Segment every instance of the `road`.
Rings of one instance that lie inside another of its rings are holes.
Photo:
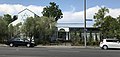
[[[120,57],[120,50],[102,50],[98,48],[93,49],[95,48],[33,48],[19,47],[0,47],[0,57]]]

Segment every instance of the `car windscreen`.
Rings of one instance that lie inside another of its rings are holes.
[[[20,39],[19,38],[15,38],[14,41],[20,41]]]
[[[21,39],[25,42],[29,42],[29,40],[25,38]]]
[[[118,40],[105,40],[108,42],[118,42]]]

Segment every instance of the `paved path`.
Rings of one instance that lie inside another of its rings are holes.
[[[59,45],[54,45],[48,46],[38,45],[34,47],[41,48],[84,48],[86,47],[84,46],[71,46]],[[97,46],[88,46],[86,48],[100,48]],[[0,44],[0,47],[10,47],[4,44]]]
[[[120,50],[103,50],[96,48],[97,49],[93,48],[50,48],[38,47],[40,48],[36,47],[32,48],[20,47],[0,47],[0,57],[120,57]]]
[[[54,46],[55,45],[51,46],[45,46],[39,45],[35,47],[39,47],[52,48],[100,48],[97,46],[86,46],[88,47],[82,46],[66,46],[62,45]]]

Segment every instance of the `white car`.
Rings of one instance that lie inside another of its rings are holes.
[[[101,43],[100,41],[100,48],[105,49],[105,50],[109,48],[120,48],[120,43],[118,39],[103,39]]]

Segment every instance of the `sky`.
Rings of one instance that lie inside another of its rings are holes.
[[[45,6],[49,6],[49,2],[55,2],[58,6],[59,4],[59,8],[62,10],[63,14],[63,18],[59,20],[57,21],[61,23],[69,22],[67,23],[71,22],[75,23],[79,22],[83,22],[84,18],[83,19],[84,15],[83,13],[84,13],[83,9],[84,11],[84,0],[0,0],[0,15],[3,16],[4,14],[8,14],[15,15],[22,10],[26,8],[27,8],[34,12],[40,16],[42,16],[41,11],[42,13],[42,11]],[[87,2],[87,19],[93,19],[94,14],[97,12],[98,12],[98,11],[101,7],[105,7],[109,8],[110,11],[109,14],[106,15],[110,15],[115,18],[119,16],[120,14],[120,0],[86,0]],[[89,22],[87,23],[94,23],[91,21]]]

